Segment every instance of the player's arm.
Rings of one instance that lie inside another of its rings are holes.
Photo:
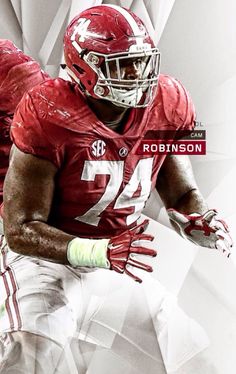
[[[25,255],[38,257],[60,263],[68,263],[66,252],[67,244],[74,237],[48,225],[47,223],[50,212],[54,191],[54,180],[57,170],[55,166],[50,162],[22,152],[13,145],[11,153],[10,166],[7,173],[4,185],[4,231],[9,247],[15,251]]]
[[[10,248],[14,251],[24,255],[36,257],[63,264],[67,264],[77,267],[83,266],[90,267],[99,267],[114,270],[120,273],[125,273],[132,277],[138,282],[142,280],[129,272],[129,265],[150,272],[152,267],[134,259],[132,255],[139,254],[153,256],[157,255],[155,250],[143,247],[144,242],[152,241],[153,237],[143,233],[146,227],[147,221],[141,224],[132,229],[110,239],[105,239],[93,240],[80,238],[66,233],[51,226],[47,223],[50,213],[54,192],[54,182],[57,172],[57,168],[49,161],[22,152],[13,145],[10,164],[4,186],[4,228],[7,242]]]
[[[198,213],[203,214],[207,209],[207,205],[198,188],[194,177],[191,164],[188,156],[182,156],[168,155],[165,160],[158,175],[156,187],[159,194],[166,208],[166,209],[173,208],[182,213]]]
[[[232,246],[232,240],[229,234],[228,228],[224,221],[220,219],[214,209],[209,209],[197,186],[188,156],[180,156],[168,155],[165,160],[158,176],[156,187],[159,194],[167,210],[171,222],[176,231],[185,238],[198,245],[217,249],[223,252],[226,256],[230,256],[230,249]]]
[[[207,205],[198,188],[194,177],[190,161],[187,156],[182,156],[168,155],[165,160],[159,172],[156,187],[159,194],[166,208],[166,209],[173,208],[183,213],[193,213],[197,212],[201,214],[207,210]]]

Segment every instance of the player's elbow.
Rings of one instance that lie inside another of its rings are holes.
[[[9,248],[15,252],[19,252],[20,250],[20,234],[18,230],[15,229],[17,228],[12,227],[4,226],[4,232],[5,238]]]

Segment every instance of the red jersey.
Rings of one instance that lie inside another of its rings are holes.
[[[148,131],[170,129],[176,132],[185,129],[191,130],[194,125],[194,108],[188,94],[182,85],[176,80],[168,76],[161,75],[157,94],[152,104],[148,108],[131,109],[122,134],[116,133],[99,120],[91,110],[86,101],[75,84],[60,79],[50,80],[32,89],[21,102],[15,115],[11,132],[13,141],[20,150],[48,160],[56,166],[58,170],[55,183],[55,194],[48,223],[73,235],[95,238],[112,236],[134,225],[140,214],[152,190],[155,186],[158,172],[166,155],[156,156],[148,156],[135,154],[140,142]]]
[[[11,41],[0,39],[0,206],[2,202],[3,186],[4,179],[8,166],[9,154],[12,143],[9,136],[10,127],[15,109],[19,102],[25,92],[48,77],[40,68],[39,64],[26,55],[14,45]]]

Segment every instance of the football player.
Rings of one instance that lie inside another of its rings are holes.
[[[15,109],[23,95],[23,94],[36,85],[48,78],[47,74],[42,71],[39,64],[16,47],[10,40],[0,39],[0,205],[2,204],[3,196],[3,183],[8,166],[10,149],[12,144],[10,137],[10,127]]]
[[[157,189],[177,230],[184,236],[197,244],[218,249],[229,255],[232,243],[226,226],[214,210],[209,210],[197,187],[188,159],[164,155],[146,156],[136,153],[140,143],[148,132],[171,129],[177,137],[180,131],[193,129],[195,116],[194,107],[189,95],[181,83],[172,77],[159,74],[160,52],[153,42],[141,20],[133,13],[121,7],[109,5],[100,5],[86,10],[72,20],[66,31],[64,39],[65,68],[71,78],[72,82],[61,79],[48,80],[35,87],[25,95],[16,112],[11,130],[13,145],[11,160],[4,187],[4,217],[5,235],[2,239],[2,286],[5,303],[0,319],[1,328],[14,343],[18,354],[18,365],[23,362],[22,351],[32,357],[31,348],[36,338],[38,350],[35,356],[50,349],[49,338],[52,345],[64,344],[66,337],[73,335],[76,329],[75,322],[65,291],[65,280],[71,277],[71,284],[76,283],[80,303],[85,279],[95,279],[102,284],[109,270],[120,274],[112,276],[129,289],[131,282],[126,275],[139,283],[152,268],[143,258],[156,256],[156,251],[148,246],[154,237],[145,233],[148,222],[136,223],[152,190]],[[83,276],[83,272],[99,268],[104,269],[100,279],[95,275]],[[159,287],[152,284],[152,291],[156,290],[158,310],[161,304],[159,297],[164,297]],[[55,349],[52,360],[54,366],[59,362],[60,352]],[[136,329],[139,325],[139,316],[136,309],[134,320]],[[36,373],[46,370],[38,363]],[[193,355],[192,347],[184,347],[190,351],[184,356]],[[151,320],[156,327],[158,320],[156,315]],[[95,344],[88,330],[89,343]],[[46,372],[51,373],[50,369],[48,363]],[[196,342],[194,349],[200,350]],[[103,288],[110,286],[108,281]]]

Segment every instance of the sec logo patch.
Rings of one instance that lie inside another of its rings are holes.
[[[102,140],[97,140],[93,142],[91,147],[91,151],[92,155],[96,157],[100,157],[104,155],[106,151],[106,143]]]

